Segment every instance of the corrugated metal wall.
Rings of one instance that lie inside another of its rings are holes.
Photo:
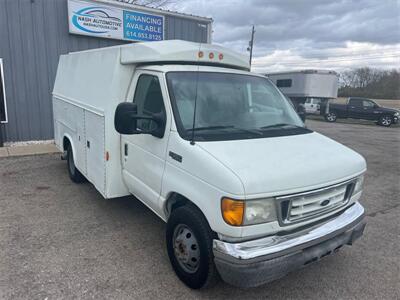
[[[2,126],[4,141],[44,140],[53,138],[53,124],[51,100],[51,93],[56,73],[59,55],[74,51],[117,45],[125,42],[114,40],[89,37],[68,34],[67,0],[0,0],[0,58],[3,58],[3,64],[5,76],[5,88],[7,96],[8,115],[9,123]],[[165,15],[165,39],[182,39],[191,41],[206,42],[208,35],[207,24],[194,20],[168,15]]]

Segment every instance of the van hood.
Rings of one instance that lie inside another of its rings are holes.
[[[246,196],[258,194],[266,195],[289,194],[313,189],[340,182],[352,178],[366,170],[366,163],[363,157],[351,149],[320,134],[314,132],[310,133],[292,136],[216,142],[196,142],[201,148],[223,164],[239,177],[243,184]]]

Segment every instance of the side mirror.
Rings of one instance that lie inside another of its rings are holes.
[[[306,119],[306,112],[304,104],[299,104],[297,108],[297,111],[296,111],[299,116],[304,123]]]
[[[114,123],[115,128],[118,133],[131,135],[134,134],[150,134],[156,137],[162,138],[164,136],[165,128],[165,117],[163,113],[159,114],[154,114],[150,116],[144,115],[138,115],[137,110],[137,105],[133,103],[125,102],[127,103],[120,103],[117,107],[115,112]]]
[[[306,118],[306,113],[303,111],[298,111],[297,113],[303,122],[305,122]]]

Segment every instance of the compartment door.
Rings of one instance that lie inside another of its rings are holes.
[[[106,172],[105,151],[105,130],[104,117],[86,110],[85,113],[86,149],[86,156],[87,178],[96,188],[104,197],[105,195],[105,176]]]

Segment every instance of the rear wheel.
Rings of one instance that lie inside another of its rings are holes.
[[[379,120],[378,124],[386,127],[392,126],[391,125],[393,121],[392,117],[389,115],[384,115],[379,118]]]
[[[179,279],[192,289],[196,289],[209,287],[217,282],[218,274],[214,262],[214,258],[212,248],[212,243],[214,235],[202,213],[195,207],[191,205],[186,205],[177,208],[172,213],[168,221],[167,226],[166,234],[168,255],[173,268]]]
[[[67,152],[67,163],[69,176],[73,182],[77,183],[81,183],[86,181],[85,177],[81,174],[81,173],[76,167],[74,162],[74,158],[72,149],[71,145],[68,145]]]
[[[337,116],[334,112],[330,112],[325,115],[325,120],[329,122],[335,122],[337,120]]]

